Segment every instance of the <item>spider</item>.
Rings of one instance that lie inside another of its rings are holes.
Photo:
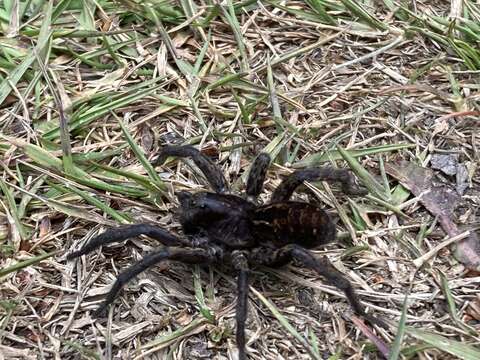
[[[147,269],[165,260],[172,260],[190,264],[204,264],[227,263],[237,272],[236,341],[240,360],[246,360],[245,322],[247,317],[249,270],[255,265],[278,267],[285,265],[293,260],[314,270],[328,282],[344,292],[355,313],[376,324],[383,322],[366,313],[349,281],[325,257],[317,258],[308,250],[333,241],[336,236],[336,228],[329,215],[318,206],[310,203],[289,200],[295,189],[305,181],[323,180],[341,182],[343,192],[353,195],[363,195],[367,192],[356,184],[348,170],[323,167],[298,170],[286,177],[274,191],[269,202],[263,205],[257,205],[257,198],[262,190],[268,167],[271,161],[269,154],[261,153],[254,160],[248,175],[245,197],[230,194],[225,179],[218,166],[193,146],[164,146],[153,165],[162,165],[168,157],[190,158],[203,173],[214,192],[202,191],[195,193],[180,191],[175,194],[180,204],[179,215],[184,236],[178,237],[158,227],[143,223],[112,228],[95,237],[80,249],[69,254],[68,260],[84,255],[103,245],[119,242],[141,235],[146,235],[159,241],[164,246],[149,253],[139,261],[120,273],[102,304],[93,315],[97,317],[105,317],[108,306],[113,303],[122,287],[133,278]]]

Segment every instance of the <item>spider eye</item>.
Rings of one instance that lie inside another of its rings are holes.
[[[205,202],[200,199],[201,200],[195,200],[191,199],[189,205],[192,208],[198,208],[205,209],[206,207],[206,206]]]

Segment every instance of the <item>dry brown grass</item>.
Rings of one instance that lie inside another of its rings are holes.
[[[239,192],[244,186],[243,175],[255,154],[264,149],[278,156],[269,173],[264,201],[290,168],[332,162],[345,167],[337,145],[355,155],[359,164],[350,164],[370,188],[384,193],[349,199],[334,189],[317,184],[298,194],[340,213],[341,241],[315,253],[327,255],[354,283],[369,311],[396,324],[388,331],[376,328],[369,340],[356,321],[342,294],[307,270],[291,266],[281,270],[257,269],[251,287],[248,331],[250,359],[373,359],[382,357],[372,341],[384,342],[388,349],[402,349],[401,358],[436,359],[477,359],[480,327],[479,273],[456,259],[450,246],[442,248],[419,269],[412,262],[448,238],[430,211],[389,173],[385,173],[384,165],[396,166],[401,159],[430,169],[435,154],[458,154],[457,164],[468,176],[458,182],[467,186],[451,219],[463,230],[475,232],[479,222],[479,73],[478,39],[466,37],[465,29],[432,24],[433,15],[458,14],[458,2],[411,2],[411,14],[390,12],[391,1],[363,6],[377,21],[357,14],[350,1],[326,3],[328,11],[338,23],[330,24],[303,2],[251,2],[234,15],[228,5],[218,8],[218,14],[206,27],[193,26],[211,13],[211,7],[199,5],[195,12],[189,12],[190,1],[184,0],[175,9],[166,2],[158,12],[129,1],[74,2],[53,21],[55,30],[73,30],[73,35],[55,33],[51,44],[39,26],[50,21],[47,7],[18,19],[11,8],[1,13],[4,45],[0,66],[2,79],[0,116],[3,181],[0,205],[0,315],[0,358],[80,359],[234,359],[235,283],[231,273],[221,268],[193,269],[180,264],[161,264],[128,284],[110,312],[108,323],[93,320],[90,315],[119,272],[158,244],[149,238],[134,239],[126,245],[108,247],[70,263],[63,256],[109,226],[121,223],[149,221],[177,233],[173,189],[203,190],[204,181],[193,168],[172,162],[152,173],[135,153],[140,149],[150,161],[163,143],[190,142],[218,157],[227,178]],[[406,293],[408,297],[403,341],[396,347],[394,343]],[[437,170],[432,181],[456,189],[456,178]],[[470,21],[479,24],[478,5],[465,1]],[[216,320],[210,322],[200,312],[202,297]],[[33,43],[40,47],[33,56],[23,50]],[[459,39],[465,42],[465,58],[459,57]],[[59,108],[65,109],[65,124],[59,121]],[[418,32],[404,33],[408,26],[417,26]],[[22,60],[34,64],[23,72]],[[474,24],[458,22],[462,26],[475,30]],[[128,132],[136,145],[126,141]],[[116,116],[126,125],[123,132]],[[361,177],[363,168],[372,176]]]

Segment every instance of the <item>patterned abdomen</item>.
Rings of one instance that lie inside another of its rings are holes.
[[[254,226],[254,233],[259,245],[267,241],[273,242],[277,246],[283,246],[290,243],[295,243],[307,248],[313,248],[330,242],[334,240],[336,235],[335,225],[328,214],[323,210],[316,206],[308,203],[289,201],[285,202],[279,202],[262,206],[255,210],[252,218]]]

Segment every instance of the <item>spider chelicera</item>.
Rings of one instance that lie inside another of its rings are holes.
[[[265,153],[259,154],[254,161],[248,176],[245,197],[229,194],[226,181],[218,166],[192,146],[164,146],[154,164],[161,165],[169,157],[191,158],[207,179],[214,192],[203,191],[195,193],[180,191],[176,195],[180,203],[180,221],[184,236],[177,237],[162,229],[149,224],[128,225],[110,229],[94,238],[79,250],[72,252],[66,258],[70,260],[88,253],[103,245],[120,242],[143,234],[157,240],[164,246],[148,254],[119,275],[102,304],[93,315],[104,318],[108,306],[112,304],[122,287],[130,280],[147,269],[162,261],[172,260],[190,264],[203,264],[226,263],[231,265],[237,274],[236,339],[240,360],[246,359],[245,325],[247,314],[249,271],[254,264],[275,267],[285,265],[293,260],[314,270],[328,282],[343,291],[355,312],[369,321],[378,324],[383,322],[366,313],[349,281],[325,257],[317,258],[308,250],[335,240],[336,228],[329,215],[316,205],[305,202],[290,201],[291,194],[305,181],[339,181],[345,194],[363,195],[367,192],[356,184],[348,170],[326,167],[298,170],[286,177],[274,191],[269,202],[263,205],[257,205],[256,200],[262,189],[271,157]]]

